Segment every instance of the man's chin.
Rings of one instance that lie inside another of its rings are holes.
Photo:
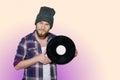
[[[39,38],[43,38],[47,36],[44,35],[39,35]]]
[[[37,30],[36,32],[38,37],[41,38],[46,38],[47,34],[48,33],[39,33]]]
[[[38,37],[41,38],[46,38],[47,34],[39,34]]]

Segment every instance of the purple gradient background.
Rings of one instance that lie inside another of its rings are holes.
[[[21,80],[23,72],[23,70],[16,71],[13,66],[13,63],[14,57],[16,53],[17,46],[21,38],[26,35],[33,31],[35,27],[34,24],[35,17],[38,12],[39,7],[44,4],[45,5],[52,6],[57,9],[57,14],[55,17],[55,23],[53,29],[50,31],[56,34],[60,34],[68,36],[75,42],[78,52],[78,56],[73,59],[70,63],[63,65],[58,65],[58,80],[99,80],[101,77],[100,70],[98,66],[99,65],[98,63],[99,59],[96,58],[96,55],[94,51],[95,48],[94,47],[96,46],[94,41],[96,40],[95,27],[91,25],[92,28],[86,27],[89,25],[90,25],[89,20],[88,21],[85,20],[89,19],[91,18],[83,14],[89,13],[84,11],[84,10],[88,9],[83,5],[87,2],[81,2],[81,5],[79,5],[79,0],[76,1],[74,5],[73,2],[75,1],[70,1],[65,0],[64,3],[60,1],[50,2],[50,3],[44,0],[45,2],[38,1],[34,0],[35,1],[29,1],[29,4],[27,0],[23,1],[18,1],[14,0],[10,1],[4,0],[5,1],[0,1],[0,10],[2,10],[1,12],[0,19],[1,23],[0,24],[1,29],[0,30],[0,80]],[[77,7],[81,7],[82,6],[85,8],[80,8],[81,11],[76,10],[75,8]],[[62,9],[61,5],[61,4],[66,7]],[[75,11],[73,11],[71,13],[71,9]],[[65,16],[65,17],[63,20],[63,16]],[[70,17],[72,18],[70,20],[69,16]],[[70,16],[72,15],[74,15],[75,16]],[[89,24],[87,25],[86,22]],[[73,5],[75,6],[70,6]],[[64,15],[63,13],[64,10]],[[73,13],[76,12],[78,13]],[[27,7],[26,5],[27,3]],[[66,5],[67,3],[67,7]]]
[[[97,76],[96,73],[96,68],[97,68],[95,64],[95,59],[93,55],[91,55],[91,53],[87,47],[83,46],[83,43],[79,42],[81,41],[78,41],[77,37],[74,37],[74,31],[72,36],[70,36],[70,34],[65,33],[63,34],[68,36],[70,37],[74,40],[79,53],[78,56],[73,59],[70,63],[63,65],[58,65],[58,80],[95,80],[96,76]],[[11,31],[9,33],[9,30],[6,31],[4,38],[2,38],[2,42],[0,46],[1,50],[0,51],[1,52],[0,57],[0,80],[9,80],[7,79],[16,80],[21,80],[23,72],[23,70],[16,71],[13,66],[13,63],[14,57],[16,53],[16,49],[19,41],[20,41],[21,37],[32,31],[32,29],[28,29],[23,31],[21,31],[19,32],[20,29],[22,30],[22,28],[17,28],[19,29],[16,28],[16,30],[15,29]],[[51,31],[54,32],[58,34],[59,32],[58,30],[54,31],[55,30]],[[17,31],[15,33],[14,30]],[[23,29],[25,29],[24,26]],[[64,32],[64,30],[62,31]],[[27,33],[24,33],[25,32]]]
[[[63,65],[58,65],[58,80],[120,80],[120,48],[120,10],[120,1],[118,0],[0,0],[0,80],[21,80],[23,72],[23,70],[16,71],[13,66],[13,62],[16,51],[17,46],[21,38],[22,37],[28,34],[34,30],[35,26],[34,24],[36,15],[37,15],[40,7],[44,5],[52,7],[56,9],[56,13],[55,17],[54,26],[51,32],[68,36],[73,39],[76,45],[79,54],[70,63]]]

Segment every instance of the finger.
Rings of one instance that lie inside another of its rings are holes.
[[[50,59],[46,57],[45,62],[47,64],[51,63],[51,60]]]
[[[42,53],[42,54],[46,54],[46,50],[45,49]]]
[[[76,49],[75,54],[75,58],[78,54],[78,51]]]
[[[48,59],[49,62],[52,62],[50,61],[52,60]]]
[[[46,54],[46,50],[41,53],[45,55]]]

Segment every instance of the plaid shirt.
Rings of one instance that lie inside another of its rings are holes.
[[[34,32],[30,34],[21,39],[21,40],[18,46],[17,53],[14,60],[14,66],[18,64],[21,60],[29,59],[39,54],[41,54],[41,46],[38,41],[37,41],[35,37]],[[41,63],[37,63],[35,64],[34,64],[31,66],[24,69],[24,75],[22,80],[43,80],[43,64]],[[50,70],[51,76],[51,80],[57,80],[57,73],[56,64],[50,64]],[[56,35],[54,35],[51,33],[49,33],[48,36],[48,43],[50,40],[51,39]]]

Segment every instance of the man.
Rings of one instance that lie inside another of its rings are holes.
[[[17,53],[14,60],[14,65],[16,70],[23,69],[24,69],[24,75],[22,80],[57,80],[57,78],[56,65],[50,62],[52,61],[46,56],[46,52],[45,49],[47,45],[47,42],[54,37],[55,37],[55,35],[51,33],[49,33],[49,30],[52,28],[54,19],[55,10],[53,8],[47,7],[43,6],[45,7],[41,7],[40,12],[38,14],[35,22],[36,28],[34,32],[22,38],[18,46]]]
[[[52,61],[47,57],[46,52],[46,47],[48,42],[54,37],[56,36],[48,31],[52,28],[54,20],[55,10],[52,8],[44,6],[45,7],[41,7],[40,12],[38,14],[35,22],[36,28],[34,32],[29,34],[21,39],[21,40],[18,46],[17,53],[14,60],[14,65],[16,70],[23,69],[24,69],[24,73],[23,78],[22,80],[57,80],[57,73],[56,64],[50,62]],[[77,55],[76,53],[75,56]]]

